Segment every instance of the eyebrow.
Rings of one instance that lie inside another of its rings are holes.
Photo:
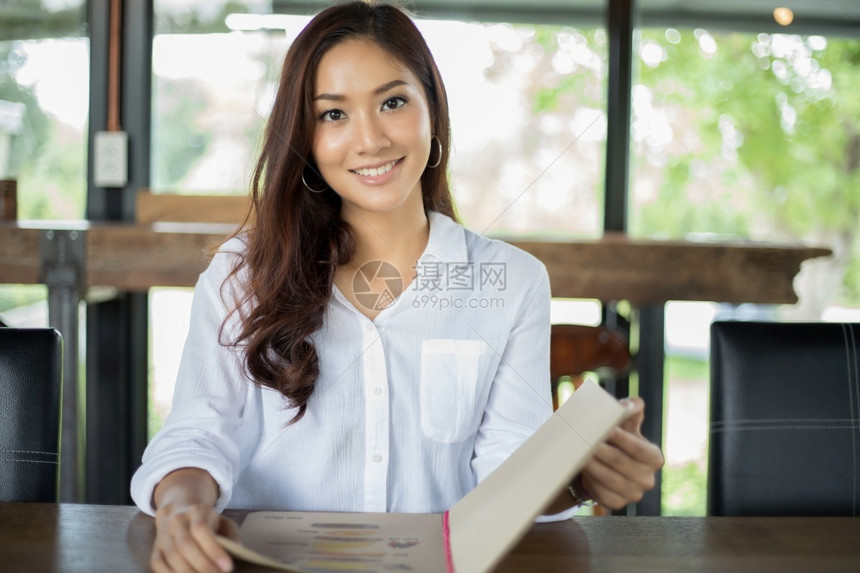
[[[374,95],[378,95],[400,86],[405,85],[410,85],[406,81],[398,79],[386,83],[376,88],[373,92]],[[316,95],[313,99],[315,101],[320,100],[343,101],[347,98],[343,95],[335,94],[324,93]]]

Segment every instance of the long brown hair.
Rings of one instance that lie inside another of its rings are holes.
[[[363,38],[371,40],[403,64],[420,80],[428,101],[433,134],[441,143],[441,160],[435,168],[426,168],[420,179],[425,211],[437,211],[456,219],[447,179],[450,133],[447,98],[442,80],[430,50],[409,16],[401,9],[390,4],[360,1],[334,5],[317,14],[297,37],[285,57],[277,95],[266,128],[261,153],[254,172],[251,188],[251,207],[239,235],[245,236],[246,249],[230,277],[243,277],[243,299],[238,302],[240,332],[229,344],[244,347],[244,365],[254,383],[279,391],[297,411],[292,423],[302,419],[319,374],[319,357],[309,336],[321,328],[338,266],[349,262],[356,248],[350,226],[340,219],[341,199],[332,189],[311,193],[302,182],[303,169],[315,183],[320,181],[311,153],[316,119],[313,112],[314,80],[320,60],[329,49],[346,39]]]

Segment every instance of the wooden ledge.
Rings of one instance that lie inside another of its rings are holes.
[[[608,236],[602,239],[555,242],[511,240],[512,244],[534,255],[548,267],[554,297],[608,300],[628,300],[635,304],[662,303],[669,300],[691,300],[741,303],[792,304],[798,301],[792,282],[804,261],[833,254],[828,248],[739,242],[723,243],[641,240],[618,236]],[[40,237],[43,229],[86,230],[87,285],[92,286],[109,286],[129,291],[143,291],[154,286],[192,286],[208,264],[208,253],[230,234],[236,224],[188,223],[141,224],[26,222],[0,222],[0,283],[40,283]]]
[[[566,243],[511,240],[514,245],[534,255],[546,265],[550,276],[553,296],[571,298],[596,298],[602,300],[627,300],[636,304],[661,303],[670,300],[694,300],[739,303],[795,304],[798,299],[793,287],[793,280],[805,260],[833,255],[829,248],[747,242],[700,242],[641,240],[614,235],[607,238]]]

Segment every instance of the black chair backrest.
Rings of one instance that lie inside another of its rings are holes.
[[[859,364],[860,324],[820,323],[714,322],[711,327],[711,413],[708,482],[708,514],[713,515],[742,516],[860,515],[860,371]]]
[[[49,328],[23,329],[13,328],[0,328],[0,501],[57,502],[62,374],[62,338],[57,330]]]

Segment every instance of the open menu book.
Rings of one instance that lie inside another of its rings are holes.
[[[449,510],[442,514],[354,513],[266,511],[249,513],[240,529],[241,544],[219,536],[219,540],[236,558],[282,570],[302,572],[361,571],[405,571],[451,573],[476,573],[491,570],[522,537],[541,513],[590,459],[594,446],[606,439],[610,431],[626,417],[627,410],[610,395],[592,382],[586,382],[527,440],[499,467]]]

